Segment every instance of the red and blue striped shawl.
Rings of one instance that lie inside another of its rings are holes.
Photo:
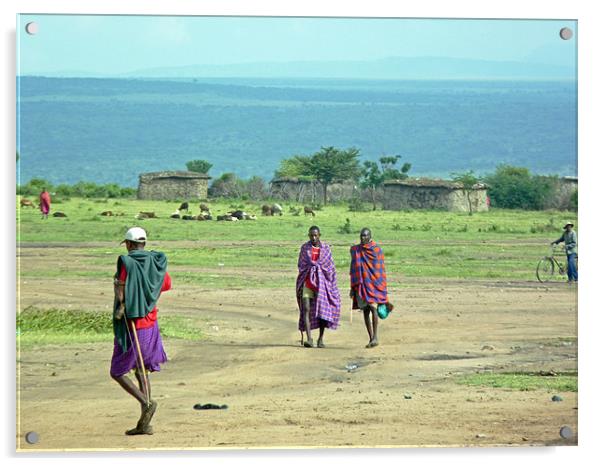
[[[320,248],[320,254],[317,261],[311,261],[312,251],[311,241],[301,245],[298,261],[298,275],[296,283],[296,294],[300,312],[299,325],[299,331],[305,331],[305,325],[302,318],[301,310],[302,302],[301,296],[306,277],[317,290],[316,299],[312,299],[310,314],[310,323],[311,329],[319,328],[319,320],[325,321],[328,328],[335,329],[339,326],[341,303],[339,290],[337,284],[335,265],[329,245],[321,241]]]
[[[384,261],[384,256],[382,250],[373,240],[366,244],[359,244],[351,247],[350,252],[351,256],[350,275],[351,288],[357,290],[361,298],[368,303],[384,304],[388,302],[387,283]],[[353,308],[357,310],[358,306],[354,296]]]

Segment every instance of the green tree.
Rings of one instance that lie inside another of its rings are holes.
[[[205,174],[207,174],[213,165],[205,160],[193,160],[186,162],[186,166],[189,172],[190,171]]]
[[[324,147],[318,152],[311,156],[309,166],[309,174],[322,184],[323,190],[323,204],[327,205],[327,188],[331,184],[357,178],[360,174],[360,167],[358,159],[360,153],[358,149],[352,147],[346,150],[341,150],[331,147]]]
[[[357,179],[360,174],[360,167],[358,159],[360,153],[358,149],[352,147],[346,150],[337,149],[331,146],[329,147],[322,147],[320,151],[310,156],[302,156],[298,155],[291,158],[282,160],[278,169],[275,173],[275,177],[293,177],[308,180],[316,180],[322,184],[323,190],[323,203],[327,204],[327,190],[328,186],[334,183],[353,179]]]
[[[384,173],[379,167],[377,163],[372,161],[365,161],[361,172],[360,185],[361,188],[370,190],[373,207],[373,210],[376,210],[376,192],[378,187],[382,185],[385,179]]]
[[[401,180],[406,179],[409,177],[408,173],[412,165],[409,163],[405,162],[399,170],[395,166],[401,158],[400,154],[394,156],[385,156],[380,158],[379,161],[381,163],[384,180]]]
[[[373,206],[373,210],[376,210],[376,193],[378,188],[383,185],[385,180],[394,179],[405,179],[409,177],[407,173],[410,169],[412,164],[406,163],[399,170],[395,166],[402,156],[397,155],[393,156],[384,156],[379,159],[380,167],[376,162],[370,161],[365,161],[360,173],[360,186],[364,189],[370,190]]]
[[[315,179],[310,172],[310,163],[311,157],[309,156],[296,155],[288,159],[281,160],[279,167],[275,173],[275,178],[283,178],[287,177],[310,180],[311,179]]]
[[[533,176],[527,168],[510,166],[511,165],[499,165],[493,174],[486,177],[484,181],[488,186],[492,205],[499,207],[513,209],[540,210],[544,208],[546,198],[551,194],[552,188],[552,181],[550,177],[540,176]]]
[[[40,178],[32,178],[27,184],[18,186],[17,189],[17,194],[31,196],[37,196],[41,192],[43,188],[47,188],[51,192],[54,186],[48,181],[44,179]]]
[[[479,183],[479,179],[472,170],[468,170],[470,171],[452,173],[451,176],[453,181],[460,184],[462,186],[462,190],[468,201],[469,209],[469,215],[473,215],[471,193],[475,184]]]

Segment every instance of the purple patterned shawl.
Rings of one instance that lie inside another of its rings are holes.
[[[341,301],[337,283],[335,266],[330,247],[325,243],[321,241],[320,250],[320,256],[316,262],[312,262],[311,257],[312,246],[310,240],[301,246],[298,262],[298,268],[299,272],[296,283],[296,294],[300,313],[298,329],[305,332],[305,326],[302,316],[302,301],[301,297],[303,286],[307,277],[317,290],[315,299],[311,299],[310,320],[311,329],[319,328],[319,320],[326,321],[326,328],[337,329],[340,317]]]

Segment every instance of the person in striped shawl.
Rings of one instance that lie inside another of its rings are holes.
[[[369,338],[369,342],[365,347],[370,348],[378,346],[378,317],[377,308],[379,304],[385,304],[389,312],[393,309],[393,305],[388,301],[387,284],[383,251],[372,239],[370,229],[364,227],[360,233],[360,244],[352,246],[350,250],[351,257],[350,272],[350,296],[353,300],[353,309],[363,309],[365,323]]]
[[[301,341],[304,347],[314,347],[311,331],[319,328],[319,337],[317,343],[318,348],[324,348],[324,328],[337,329],[340,317],[340,295],[337,284],[335,265],[329,245],[320,241],[320,229],[316,225],[309,228],[309,241],[302,245],[299,253],[298,264],[298,276],[296,282],[296,295],[300,314],[298,328],[301,333]],[[307,333],[307,340],[303,343],[303,332]]]

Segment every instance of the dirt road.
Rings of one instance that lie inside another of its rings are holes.
[[[381,326],[380,346],[366,350],[367,336],[360,313],[355,313],[351,324],[349,304],[345,299],[340,329],[326,334],[326,349],[302,349],[296,328],[298,315],[291,289],[210,291],[190,286],[178,286],[174,279],[175,288],[160,299],[160,315],[179,315],[199,319],[205,338],[199,342],[165,339],[166,350],[170,359],[161,372],[151,375],[153,396],[159,403],[152,436],[127,437],[123,432],[136,424],[139,406],[108,376],[112,342],[71,346],[49,346],[21,352],[19,357],[17,448],[22,450],[161,449],[363,446],[488,445],[560,445],[577,443],[577,394],[471,387],[457,383],[459,377],[479,371],[575,371],[577,367],[577,289],[564,284],[517,283],[482,281],[404,280],[403,287],[391,287],[396,310]],[[66,280],[41,278],[21,281],[21,307],[35,306],[104,309],[112,291],[107,280]],[[227,410],[197,411],[192,408],[197,403],[228,404]],[[20,265],[28,271],[44,258],[24,255]],[[569,425],[576,435],[566,441],[559,436],[560,427]],[[40,441],[32,446],[24,441],[25,432],[38,432]],[[554,393],[563,396],[562,402],[550,401]]]

